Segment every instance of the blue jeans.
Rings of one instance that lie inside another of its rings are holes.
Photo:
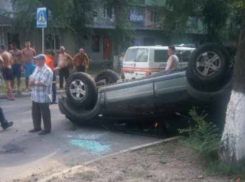
[[[0,108],[0,122],[2,127],[5,127],[7,124],[7,120],[6,120],[1,107]]]

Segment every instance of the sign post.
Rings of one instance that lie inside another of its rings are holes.
[[[37,28],[42,28],[42,53],[44,53],[44,48],[45,50],[44,45],[45,44],[44,41],[45,35],[44,28],[47,28],[47,10],[44,6],[43,8],[38,8],[37,10],[37,14],[36,18]]]

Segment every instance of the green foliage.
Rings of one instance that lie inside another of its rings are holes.
[[[235,0],[226,0],[228,1],[220,0],[167,0],[166,3],[167,6],[162,7],[162,16],[167,18],[162,22],[162,27],[166,30],[170,30],[169,35],[173,40],[185,33],[188,27],[189,17],[195,17],[199,20],[203,22],[205,26],[200,31],[206,30],[208,35],[208,41],[212,41],[221,42],[225,38],[227,38],[228,31],[232,31],[231,29],[227,29],[227,25],[228,23],[232,24],[228,27],[237,28],[237,21],[238,21],[241,26],[241,21],[242,15],[236,13],[235,19],[238,20],[235,22],[233,22],[234,18],[234,12],[237,8],[241,10],[244,4],[243,1]],[[232,34],[233,36],[238,34]]]
[[[191,126],[188,127],[190,128],[179,130],[181,134],[188,134],[188,136],[185,141],[190,147],[195,149],[197,152],[203,156],[208,157],[217,156],[219,148],[220,139],[220,135],[218,134],[218,130],[216,126],[212,123],[211,122],[207,122],[206,119],[207,115],[203,113],[199,115],[198,114],[195,108],[189,112],[189,114],[192,119]]]
[[[38,7],[47,7],[48,11],[48,28],[46,29],[50,29],[53,31],[54,28],[62,28],[71,30],[75,32],[79,32],[84,28],[86,28],[93,23],[93,13],[92,9],[94,0],[86,1],[88,0],[51,0],[53,1],[47,0],[11,0],[13,4],[13,29],[15,30],[27,32],[32,30],[36,28],[36,11]]]

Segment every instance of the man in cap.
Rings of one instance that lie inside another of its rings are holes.
[[[51,115],[49,107],[49,104],[52,100],[52,87],[53,73],[51,69],[45,64],[45,56],[44,54],[40,54],[33,58],[35,60],[37,67],[34,71],[30,78],[30,82],[29,83],[32,88],[31,101],[32,99],[32,116],[34,128],[28,132],[34,133],[32,132],[38,132],[40,131],[39,135],[43,135],[47,134],[51,132]],[[41,127],[41,118],[43,118],[44,128],[42,131]]]

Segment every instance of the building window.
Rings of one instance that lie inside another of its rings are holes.
[[[103,13],[105,18],[112,18],[113,15],[113,11],[112,7],[106,6],[104,6],[104,13]]]
[[[151,46],[155,45],[155,39],[153,38],[144,38],[144,40],[143,41],[145,46]]]
[[[50,34],[46,34],[45,37],[45,48],[48,49],[59,50],[60,46],[60,36],[58,35]]]
[[[159,13],[157,11],[153,10],[152,12],[151,10],[151,22],[158,23],[159,21]]]
[[[50,34],[46,34],[45,37],[45,48],[47,49],[51,49],[58,50],[60,47],[60,36],[58,35]]]
[[[100,52],[100,37],[98,36],[92,36],[92,51],[95,52]]]

